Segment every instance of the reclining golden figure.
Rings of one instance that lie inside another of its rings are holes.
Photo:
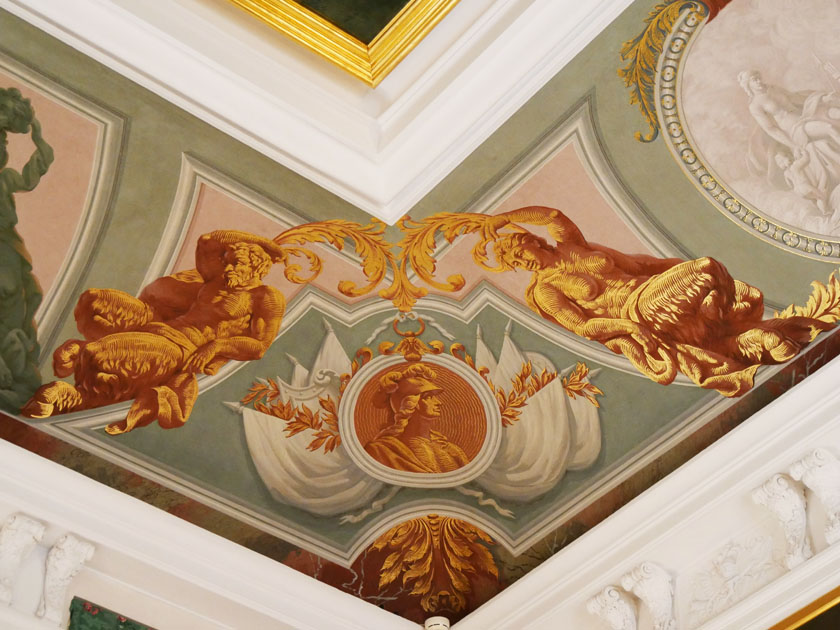
[[[59,380],[42,386],[21,411],[24,416],[39,418],[135,399],[125,419],[107,426],[108,433],[117,434],[158,421],[162,428],[180,427],[187,421],[198,393],[196,373],[214,374],[229,360],[247,361],[261,358],[277,335],[286,306],[281,292],[261,282],[272,266],[286,255],[282,247],[271,240],[239,231],[215,231],[200,237],[196,251],[196,268],[161,278],[146,286],[138,298],[115,289],[89,289],[80,296],[74,313],[78,329],[86,340],[70,339],[53,353],[55,375],[61,377],[75,375],[75,386]]]
[[[438,213],[420,221],[402,220],[404,257],[424,282],[441,291],[457,291],[465,285],[462,275],[453,275],[445,282],[435,279],[434,234],[439,231],[451,242],[461,234],[478,233],[481,238],[472,251],[475,263],[493,272],[524,270],[533,274],[524,298],[534,312],[575,334],[601,344],[627,359],[641,372],[659,384],[669,385],[680,371],[701,387],[714,389],[727,396],[740,396],[753,386],[755,372],[760,365],[782,363],[794,357],[802,347],[840,320],[840,283],[832,276],[829,286],[814,283],[814,292],[805,307],[792,306],[766,321],[761,290],[732,278],[722,263],[707,257],[690,260],[624,253],[586,240],[574,222],[554,208],[530,206],[493,216],[467,213]],[[552,244],[517,224],[543,226],[556,243]],[[487,247],[491,245],[497,266],[488,263]]]
[[[493,232],[515,223],[545,226],[557,245],[524,230],[498,234],[492,245],[500,271],[522,269],[534,273],[526,293],[527,305],[541,316],[582,337],[602,343],[612,351],[626,356],[641,372],[660,384],[670,384],[679,370],[702,387],[714,389],[727,396],[739,396],[751,388],[758,365],[781,363],[793,358],[818,332],[832,327],[836,317],[830,322],[812,317],[792,316],[763,320],[764,308],[762,291],[732,277],[721,263],[709,257],[687,260],[627,254],[587,241],[575,224],[558,210],[541,207],[527,207],[485,219]]]

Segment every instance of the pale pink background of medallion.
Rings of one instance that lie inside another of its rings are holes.
[[[44,139],[54,149],[55,161],[34,191],[16,194],[15,198],[19,222],[17,228],[32,258],[33,272],[45,293],[50,289],[67,255],[83,211],[92,180],[98,137],[98,124],[60,103],[36,89],[21,83],[0,70],[0,88],[18,88],[24,96],[30,99],[37,118],[41,123]],[[34,149],[29,134],[9,134],[9,166],[19,171],[26,164]]]

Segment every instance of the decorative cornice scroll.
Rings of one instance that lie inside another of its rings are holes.
[[[16,514],[9,517],[0,528],[0,604],[11,604],[14,585],[21,563],[30,554],[41,539],[45,530],[45,524],[21,514]]]
[[[676,622],[673,611],[674,591],[672,577],[663,567],[651,562],[644,562],[621,578],[621,584],[623,588],[637,596],[648,608],[653,618],[654,624],[654,630],[676,630]]]
[[[599,593],[587,601],[586,605],[587,611],[600,617],[609,624],[612,630],[637,630],[636,608],[635,603],[625,593],[614,586],[610,585],[606,587]]]
[[[818,448],[810,454],[792,465],[790,469],[790,475],[794,480],[801,481],[816,495],[828,515],[825,530],[826,541],[831,545],[840,540],[840,461],[828,451]]]
[[[806,502],[803,489],[794,484],[786,475],[776,474],[752,492],[752,498],[754,502],[767,508],[775,515],[783,529],[787,546],[785,556],[785,563],[788,569],[792,569],[811,557],[813,553],[807,534]]]
[[[56,542],[47,555],[43,595],[36,615],[57,624],[61,622],[66,604],[65,599],[66,591],[72,580],[79,572],[85,563],[93,557],[95,547],[91,543],[81,540],[70,534],[66,534]]]

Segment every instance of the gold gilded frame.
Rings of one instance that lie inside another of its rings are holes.
[[[840,587],[837,587],[790,616],[770,628],[770,630],[795,630],[807,623],[836,605],[840,604]]]
[[[368,45],[343,31],[320,16],[291,0],[228,0],[265,23],[288,36],[374,87],[397,65],[454,6],[459,0],[411,0]]]

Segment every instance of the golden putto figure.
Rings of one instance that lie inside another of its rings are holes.
[[[431,367],[423,364],[413,364],[406,368],[390,371],[381,377],[379,383],[380,388],[374,401],[377,406],[388,409],[390,413],[390,423],[364,446],[367,453],[384,465],[399,471],[422,473],[440,473],[456,470],[467,464],[469,460],[461,447],[453,443],[442,433],[432,428],[441,416],[442,404],[440,396],[444,391],[434,383],[437,375]]]
[[[116,289],[89,289],[80,296],[74,313],[77,326],[85,340],[70,339],[54,352],[54,372],[60,377],[75,375],[75,386],[59,380],[42,386],[22,410],[23,415],[38,418],[135,399],[124,421],[107,426],[108,433],[117,434],[158,421],[163,428],[179,427],[187,420],[198,393],[196,373],[214,374],[229,360],[249,361],[261,358],[277,335],[284,311],[284,298],[279,291],[262,283],[272,264],[287,255],[278,243],[249,233],[226,230],[200,236],[196,252],[196,269],[160,278],[147,286],[137,298]]]

